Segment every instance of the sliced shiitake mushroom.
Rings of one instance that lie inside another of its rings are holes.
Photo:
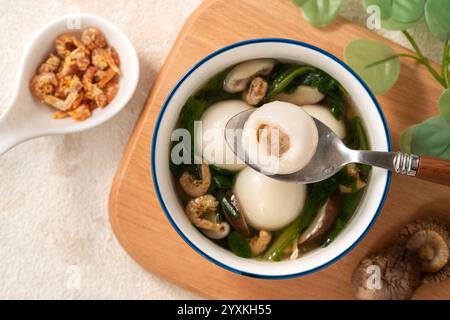
[[[219,195],[219,200],[223,215],[229,224],[237,231],[247,238],[251,237],[251,232],[246,221],[244,216],[241,212],[237,198],[232,192],[227,192],[227,193]]]
[[[188,171],[184,171],[182,175],[181,175],[179,179],[179,183],[183,191],[189,196],[194,198],[199,197],[206,194],[211,184],[211,173],[208,164],[202,164],[197,166],[201,167],[197,175],[192,172]]]
[[[245,90],[252,79],[258,76],[265,76],[269,75],[272,71],[276,63],[276,60],[267,58],[262,58],[243,62],[235,66],[228,74],[224,81],[224,85],[223,87],[226,92],[233,93],[241,92]]]
[[[321,241],[327,234],[334,224],[340,212],[341,204],[341,197],[338,191],[332,194],[327,202],[321,209],[307,229],[301,234],[298,240],[298,246],[303,247],[310,247],[315,245]]]

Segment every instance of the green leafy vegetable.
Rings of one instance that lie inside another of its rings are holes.
[[[346,145],[350,148],[360,150],[369,150],[370,146],[367,137],[365,133],[364,126],[362,120],[359,116],[357,116],[350,120],[348,126],[349,128],[349,132],[346,138]]]
[[[322,71],[317,69],[317,70],[310,72],[305,78],[302,84],[307,86],[316,87],[326,97],[325,102],[330,109],[333,115],[337,120],[341,119],[342,113],[343,115],[345,105],[344,102],[344,97],[347,93],[340,83],[332,77],[326,73]]]
[[[280,69],[274,73],[272,77],[269,80],[270,86],[266,98],[267,99],[281,93],[291,94],[300,85],[315,87],[326,97],[325,102],[330,109],[334,117],[339,120],[344,112],[344,96],[346,92],[342,85],[332,77],[326,73],[320,70],[310,66],[289,66]]]
[[[300,6],[302,11],[302,14],[307,21],[313,25],[318,27],[322,27],[326,26],[332,22],[340,12],[342,5],[342,0],[295,0],[294,3]]]
[[[439,101],[439,108],[441,116],[449,123],[450,123],[450,88],[447,88],[441,95]]]
[[[180,113],[178,124],[178,128],[187,129],[191,135],[192,139],[194,135],[194,122],[200,120],[201,116],[205,110],[206,106],[205,102],[197,98],[193,97],[189,97],[182,109]]]
[[[201,116],[206,108],[206,103],[202,100],[193,97],[189,97],[182,109],[178,121],[177,128],[184,129],[188,130],[190,137],[190,155],[191,163],[194,163],[194,125],[195,121],[200,120]],[[196,173],[195,166],[190,165],[186,164],[175,164],[170,160],[170,168],[175,177],[177,177],[186,169],[193,173]],[[187,152],[185,143],[183,147],[182,153]],[[175,143],[173,143],[171,148],[173,147]]]
[[[388,46],[379,42],[371,40],[358,39],[351,42],[346,46],[344,53],[345,61],[364,79],[375,94],[383,94],[393,87],[398,79],[400,71],[400,63],[399,58],[394,58],[382,63],[371,66],[370,65],[380,61],[381,60],[395,56],[395,52]]]
[[[213,174],[212,179],[212,181],[217,189],[230,189],[233,187],[234,177],[232,176],[227,176],[215,174]]]
[[[447,41],[450,34],[450,1],[440,0],[427,0],[425,7],[425,16],[427,24],[431,32],[438,38],[442,41]]]
[[[364,193],[364,189],[360,189],[359,191],[352,193],[342,195],[342,203],[341,212],[334,225],[326,237],[322,245],[324,247],[328,246],[341,232],[346,226],[356,210],[359,204]]]
[[[348,124],[348,128],[349,128],[347,136],[345,140],[345,143],[349,148],[357,150],[370,150],[370,145],[367,137],[365,131],[363,123],[361,118],[357,116],[350,120]],[[365,181],[367,181],[370,171],[370,166],[361,164],[357,164],[359,171],[360,177]]]
[[[290,225],[285,228],[266,252],[264,258],[271,261],[279,261],[282,259],[283,251],[290,246],[305,229],[311,224],[321,207],[325,204],[329,197],[336,189],[338,185],[336,177],[330,177],[332,178],[310,185],[304,206],[300,214]]]
[[[221,168],[213,164],[209,165],[211,171],[216,174],[223,175],[232,176],[236,175],[236,172],[231,171],[226,169]]]
[[[232,231],[228,237],[228,245],[231,251],[236,255],[243,258],[250,258],[251,256],[251,251],[250,246],[248,242],[244,237],[244,236],[239,233],[235,231]]]
[[[218,74],[212,78],[196,93],[195,98],[202,101],[208,106],[212,105],[216,102],[229,99],[239,98],[239,94],[235,94],[229,93],[223,90],[223,84],[226,77],[231,69],[231,67],[223,71]]]
[[[284,68],[275,73],[274,74],[269,81],[270,85],[268,92],[266,96],[266,99],[270,98],[280,93],[287,92],[292,92],[299,84],[298,82],[301,77],[310,72],[317,70],[310,66],[289,66],[291,67]]]

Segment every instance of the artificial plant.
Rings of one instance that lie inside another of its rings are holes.
[[[437,114],[433,117],[407,128],[403,133],[400,140],[401,151],[418,154],[450,159],[450,83],[449,79],[450,49],[449,43],[450,29],[450,1],[438,0],[362,0],[362,5],[368,10],[376,8],[376,12],[380,14],[381,27],[390,30],[401,31],[414,49],[415,54],[396,53],[387,45],[376,41],[363,39],[354,40],[347,45],[344,51],[344,57],[347,63],[364,79],[375,94],[380,95],[390,90],[397,81],[400,71],[400,58],[413,59],[429,71],[432,78],[439,83],[443,91],[438,102]],[[300,6],[304,18],[314,26],[322,27],[331,23],[339,13],[342,6],[342,0],[292,0],[296,5]],[[424,55],[414,38],[407,30],[424,19],[433,35],[443,42],[443,51],[441,64],[439,70],[435,69]]]

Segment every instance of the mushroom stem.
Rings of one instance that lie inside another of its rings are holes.
[[[434,256],[434,252],[433,248],[429,245],[425,245],[418,250],[418,254],[421,259],[427,260],[431,261],[432,260]]]

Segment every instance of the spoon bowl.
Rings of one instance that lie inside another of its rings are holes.
[[[256,164],[250,161],[248,156],[242,143],[242,130],[247,119],[255,110],[251,109],[242,112],[231,118],[226,125],[225,136],[227,143],[236,155],[249,166],[262,173],[266,174],[275,179],[284,181],[302,183],[312,183],[327,179],[337,173],[343,166],[351,161],[351,158],[344,152],[349,150],[338,137],[335,133],[320,121],[314,118],[315,123],[319,133],[317,150],[313,157],[307,165],[300,170],[290,174],[269,174],[263,170]]]
[[[313,117],[318,131],[318,142],[316,151],[312,158],[306,166],[295,172],[288,174],[269,174],[256,164],[250,161],[243,145],[242,132],[244,125],[249,117],[256,109],[250,109],[237,114],[228,121],[225,128],[225,140],[235,154],[250,167],[272,178],[283,181],[306,184],[318,182],[326,179],[334,175],[346,165],[350,163],[359,163],[386,169],[401,174],[411,176],[416,176],[421,179],[431,181],[445,185],[450,185],[450,160],[425,157],[421,157],[400,152],[386,152],[359,150],[355,150],[349,149],[335,133],[328,127],[320,121]]]
[[[61,17],[47,24],[35,35],[26,48],[19,67],[17,84],[10,103],[0,118],[0,155],[17,145],[27,140],[41,136],[73,133],[83,131],[97,126],[109,120],[124,108],[135,92],[139,77],[139,63],[137,54],[133,45],[126,35],[117,27],[105,19],[91,14],[78,13]],[[121,75],[119,81],[119,91],[113,101],[103,109],[95,110],[90,118],[82,122],[78,122],[70,118],[56,120],[51,117],[55,110],[39,101],[30,92],[29,83],[39,65],[43,62],[54,47],[54,41],[59,35],[64,33],[79,34],[84,29],[92,26],[98,28],[105,36],[108,42],[117,52],[121,62]]]

